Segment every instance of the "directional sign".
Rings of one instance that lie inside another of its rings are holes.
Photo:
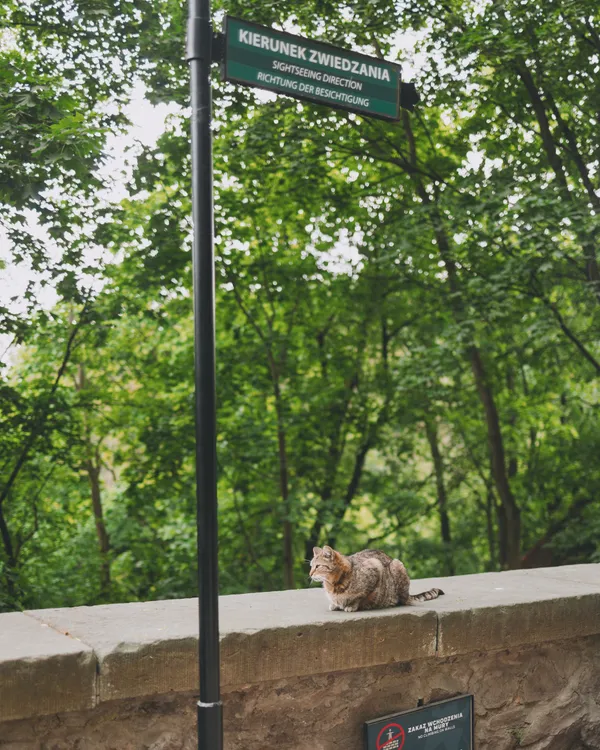
[[[365,723],[366,750],[473,750],[473,696],[467,695],[431,704],[417,709],[383,717]]]
[[[261,88],[322,104],[384,119],[397,120],[399,116],[400,65],[389,62],[231,17],[225,17],[225,79],[233,82]]]

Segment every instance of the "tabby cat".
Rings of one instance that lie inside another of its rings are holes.
[[[435,599],[445,593],[440,589],[434,588],[416,595],[409,595],[410,580],[403,563],[378,550],[366,549],[349,556],[345,556],[328,546],[313,548],[313,558],[311,562],[310,576],[312,580],[322,582],[330,603],[329,609],[350,612],[410,604]]]

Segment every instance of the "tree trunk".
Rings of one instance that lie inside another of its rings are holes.
[[[272,340],[272,320],[268,321],[269,335],[265,334],[243,302],[236,285],[234,276],[230,276],[229,279],[233,286],[233,291],[239,306],[246,318],[254,329],[265,348],[274,394],[277,420],[277,434],[280,494],[282,502],[283,560],[284,586],[288,589],[294,588],[293,526],[291,519],[291,509],[289,499],[289,489],[287,447],[284,414],[284,407],[279,384],[280,372],[279,368],[281,363],[286,361],[285,350],[278,361],[273,351]],[[291,322],[287,333],[291,334]]]
[[[510,482],[517,476],[519,466],[517,453],[513,446],[512,451],[509,446],[508,453],[508,464],[507,475]],[[514,403],[515,397],[515,383],[513,367],[509,364],[507,368],[507,385],[508,389],[511,394],[511,399]],[[513,434],[517,423],[517,413],[513,406],[511,407],[508,418],[508,423]]]
[[[281,410],[281,405],[277,405],[278,433],[278,445],[279,467],[280,491],[282,500],[284,517],[283,522],[283,549],[284,583],[286,589],[295,589],[294,570],[293,541],[293,525],[290,519],[291,511],[289,496],[288,467],[287,454],[286,435],[283,424],[283,416]],[[276,391],[280,392],[278,386]]]
[[[489,569],[494,572],[497,568],[496,549],[494,527],[493,520],[494,498],[491,488],[488,488],[486,496],[486,523],[488,543],[490,558],[490,564]]]
[[[108,598],[111,583],[110,574],[110,539],[104,521],[100,482],[101,461],[100,457],[99,444],[93,445],[88,422],[85,413],[83,419],[85,435],[85,443],[88,457],[84,464],[91,490],[92,507],[95,523],[101,562],[100,567],[100,589],[102,598]],[[87,383],[85,365],[81,362],[78,367],[78,372],[75,378],[75,388],[79,393],[85,389]]]
[[[498,414],[492,389],[487,379],[485,368],[477,347],[473,344],[469,349],[468,355],[477,388],[484,410],[493,479],[504,510],[507,538],[507,567],[512,568],[520,568],[520,513],[511,491],[505,465],[503,439]],[[444,264],[448,274],[448,281],[453,298],[452,306],[454,315],[459,323],[464,317],[457,268],[450,252],[450,243],[444,226],[443,217],[422,183],[420,175],[415,172],[413,178],[419,196],[424,205],[428,206],[431,212],[432,225],[440,257]],[[402,115],[408,143],[411,165],[417,166],[416,148],[409,113],[403,110]]]
[[[42,431],[54,400],[55,395],[70,359],[76,336],[82,326],[86,321],[87,311],[87,302],[83,308],[78,322],[72,327],[59,369],[52,385],[41,406],[36,412],[32,420],[30,432],[24,443],[18,459],[7,481],[0,489],[0,506],[5,501],[28,457],[30,451]]]
[[[289,496],[288,463],[286,437],[283,410],[283,406],[279,384],[279,377],[277,367],[271,352],[269,352],[269,362],[272,379],[277,419],[277,430],[279,473],[280,495],[282,500],[283,520],[282,524],[283,532],[283,562],[284,584],[286,589],[295,589],[294,572],[293,539],[293,525],[290,519],[291,511]]]
[[[345,515],[346,511],[350,505],[358,489],[362,475],[367,454],[372,446],[371,440],[367,438],[367,441],[361,445],[355,456],[353,471],[344,496],[344,501],[340,515],[334,524],[330,537],[330,544],[335,548],[340,525]]]
[[[31,450],[45,426],[55,395],[68,364],[75,344],[75,340],[82,326],[87,322],[88,303],[87,300],[82,309],[79,320],[72,327],[68,337],[62,360],[54,380],[46,396],[34,413],[31,423],[30,431],[22,446],[21,451],[7,480],[0,488],[0,537],[5,550],[5,573],[7,592],[12,601],[16,602],[21,593],[18,581],[18,562],[17,555],[5,514],[3,506],[27,461]]]
[[[14,606],[17,602],[19,595],[17,564],[17,560],[14,547],[6,519],[4,514],[2,505],[0,505],[0,533],[5,551],[5,565],[4,576],[6,583],[6,589],[8,596],[10,606]]]
[[[545,305],[551,310],[560,328],[570,341],[572,341],[582,355],[594,368],[600,374],[600,363],[587,348],[583,343],[567,325],[556,305],[540,295],[540,298]],[[600,282],[600,277],[598,277],[598,281]]]
[[[100,477],[100,464],[95,465],[91,460],[85,461],[85,467],[90,485],[92,499],[92,503],[101,561],[100,577],[101,583],[101,596],[107,599],[110,589],[111,582],[110,575],[110,543],[103,516],[103,509],[101,500]]]
[[[441,535],[444,551],[444,556],[447,575],[455,575],[455,570],[452,551],[450,523],[447,508],[447,495],[444,477],[444,468],[443,459],[439,448],[437,428],[435,421],[426,418],[425,423],[426,432],[430,447],[433,462],[436,481],[437,501],[438,512],[440,519]]]
[[[305,543],[304,558],[306,561],[310,561],[313,556],[313,548],[318,545],[321,531],[323,527],[323,522],[319,514],[313,524],[308,538]]]
[[[555,520],[550,524],[547,530],[524,555],[522,561],[522,567],[526,568],[547,567],[553,565],[553,556],[552,549],[548,546],[552,541],[555,536],[567,526],[569,522],[581,519],[588,506],[593,503],[595,499],[594,495],[576,499],[562,517]]]
[[[508,549],[507,526],[506,512],[505,507],[500,503],[496,503],[496,513],[498,528],[498,556],[500,568],[505,570],[508,566]]]
[[[516,65],[517,72],[523,83],[528,94],[537,119],[543,145],[550,165],[561,187],[566,191],[567,189],[567,182],[564,167],[555,145],[544,103],[530,71],[524,59],[520,58]]]
[[[519,57],[516,66],[517,72],[523,83],[528,95],[535,113],[538,124],[543,145],[550,165],[555,175],[565,200],[572,203],[574,198],[568,189],[566,173],[552,132],[544,100],[524,59]],[[595,243],[589,239],[586,235],[582,235],[576,222],[575,229],[585,256],[585,270],[588,282],[599,303],[600,301],[600,270],[596,253]],[[598,198],[593,190],[588,191],[588,196],[592,201],[596,209],[598,208]],[[567,137],[574,138],[571,132],[565,133],[563,120],[559,116],[558,123]],[[584,179],[584,189],[588,187]],[[577,150],[577,155],[581,158]]]
[[[521,533],[520,512],[511,490],[506,468],[503,442],[497,410],[493,396],[479,351],[476,347],[471,347],[470,356],[472,369],[480,399],[483,405],[486,418],[488,445],[490,457],[492,474],[503,511],[502,515],[505,523],[506,539],[506,566],[510,569],[518,569],[521,563],[520,548],[520,537]]]
[[[317,511],[317,515],[305,544],[305,559],[310,560],[313,555],[313,547],[319,544],[321,531],[325,525],[325,520],[330,509],[329,504],[333,495],[336,478],[345,443],[345,437],[342,433],[354,392],[358,386],[360,363],[357,363],[356,370],[347,381],[343,399],[337,412],[337,418],[328,436],[329,440],[328,461],[325,479],[320,494],[320,501]],[[359,351],[364,350],[361,345]]]
[[[379,414],[377,420],[368,426],[364,440],[359,447],[355,455],[352,474],[349,480],[339,512],[333,523],[330,536],[328,542],[331,546],[335,547],[339,527],[347,510],[358,490],[362,476],[367,455],[376,443],[379,431],[387,419],[388,405],[387,399]],[[324,525],[323,517],[325,513],[319,513],[314,523],[309,537],[305,545],[305,559],[310,560],[312,556],[312,548],[318,544],[321,531]],[[326,499],[322,493],[321,499],[323,503],[320,508],[324,508],[326,504],[324,500],[329,500],[333,494],[332,490]]]

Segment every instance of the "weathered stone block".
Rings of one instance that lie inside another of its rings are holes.
[[[92,708],[95,702],[95,679],[96,663],[92,649],[75,639],[56,632],[49,627],[22,613],[1,614],[0,645],[0,722],[26,717]]]
[[[318,589],[225,597],[221,599],[223,628],[221,647],[223,686],[233,686],[311,674],[329,673],[435,656],[437,620],[434,608],[400,608],[360,613],[329,612],[324,593]]]
[[[519,571],[483,574],[446,579],[443,583],[447,596],[441,599],[437,607],[438,617],[438,656],[447,656],[472,652],[498,650],[531,644],[592,635],[600,631],[600,566],[593,565],[598,581],[593,583],[594,574],[589,570],[585,576],[576,565],[555,576],[535,571]]]
[[[437,620],[433,607],[389,609],[377,612],[352,613],[330,612],[323,592],[315,590],[225,596],[220,598],[221,659],[222,685],[227,686],[397,662],[435,655]],[[156,695],[196,689],[198,684],[197,657],[197,600],[181,600],[41,610],[28,613],[62,632],[68,632],[93,648],[99,664],[98,695],[100,701]]]
[[[122,698],[150,696],[194,689],[198,683],[197,652],[197,601],[192,599],[139,603],[134,603],[31,611],[30,615],[39,619],[61,632],[68,632],[92,648],[98,661],[97,693],[100,702]]]

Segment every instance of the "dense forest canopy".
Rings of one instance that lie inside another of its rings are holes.
[[[415,577],[600,560],[600,10],[593,0],[478,0],[473,2],[414,0],[225,0],[213,3],[217,24],[225,13],[405,63],[412,44],[421,103],[392,124],[223,83],[214,71],[220,588],[225,593],[305,586],[312,547],[325,541],[348,553],[371,545],[401,558]],[[0,12],[0,225],[12,262],[36,274],[17,312],[11,300],[0,300],[0,332],[13,343],[0,368],[0,610],[189,596],[196,592],[190,190],[187,69],[183,57],[186,3],[169,0],[7,0]],[[137,149],[124,200],[112,200],[105,168],[109,139],[127,130],[126,105],[140,81],[150,101],[179,105],[155,146]],[[48,310],[37,301],[40,285],[54,288],[58,302]]]

